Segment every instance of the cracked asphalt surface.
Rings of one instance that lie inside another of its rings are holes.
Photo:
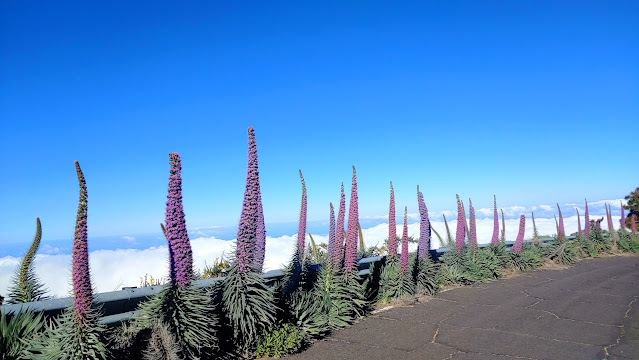
[[[414,305],[397,307],[368,316],[353,326],[335,332],[329,337],[314,344],[302,353],[289,357],[295,359],[559,359],[639,359],[639,256],[612,256],[584,260],[565,270],[543,270],[523,273],[512,278],[448,290]]]

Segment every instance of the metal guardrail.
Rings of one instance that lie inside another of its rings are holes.
[[[104,324],[113,324],[129,320],[135,315],[138,305],[161,291],[164,286],[151,286],[138,288],[125,288],[119,291],[106,292],[96,294],[94,303],[101,308],[102,317],[100,322]],[[72,305],[72,297],[57,298],[19,304],[13,304],[0,306],[1,310],[8,314],[16,313],[26,310],[31,310],[35,312],[43,312],[48,318],[61,314],[64,310]],[[366,277],[370,275],[369,269],[371,264],[378,265],[385,263],[386,256],[378,256],[358,259],[359,276]],[[223,281],[224,277],[196,280],[193,284],[198,288],[206,288],[215,286],[218,282]],[[274,282],[284,277],[284,272],[278,269],[266,272],[262,276],[269,282]],[[441,255],[448,251],[447,247],[444,247],[429,251],[432,257],[436,262]],[[506,241],[505,245],[509,248],[513,246],[514,241]],[[539,239],[543,242],[555,241],[555,238]],[[491,244],[478,244],[479,248],[487,247]],[[572,240],[576,237],[568,236],[566,240]]]

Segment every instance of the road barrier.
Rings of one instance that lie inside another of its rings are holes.
[[[161,291],[163,285],[136,288],[128,287],[118,291],[99,293],[95,295],[94,302],[101,311],[102,315],[100,322],[104,324],[115,324],[129,320],[135,315],[138,305]],[[46,317],[53,317],[61,314],[64,310],[72,305],[73,298],[65,297],[18,304],[13,304],[0,306],[0,310],[10,315],[27,310],[31,310],[35,312],[43,312]],[[369,277],[371,265],[379,269],[385,262],[386,256],[377,256],[358,259],[359,276],[364,277]],[[206,288],[213,287],[223,281],[224,277],[195,280],[194,285],[199,288]],[[284,277],[284,272],[280,270],[271,270],[262,275],[270,283],[276,282]],[[436,262],[441,255],[449,250],[447,247],[430,250],[431,256]],[[514,242],[506,240],[505,244],[507,248],[511,248]],[[556,240],[554,238],[539,239],[544,243]],[[488,244],[479,244],[479,249],[490,245]],[[568,236],[566,240],[572,240],[576,237]]]

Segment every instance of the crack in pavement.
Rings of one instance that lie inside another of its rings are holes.
[[[614,346],[618,345],[625,334],[625,328],[622,320],[621,331],[619,337],[617,338],[615,343],[609,345],[604,347],[604,349],[605,359],[609,359],[610,354],[608,350]],[[628,304],[628,308],[624,316],[623,320],[627,319],[629,314],[632,309],[632,307],[633,303],[637,301],[639,299],[635,298]]]
[[[588,343],[578,342],[566,340],[562,340],[553,338],[546,337],[525,333],[521,333],[513,331],[503,330],[497,329],[496,327],[490,328],[474,327],[456,326],[458,325],[443,324],[443,325],[463,330],[473,329],[476,330],[494,331],[506,334],[516,335],[546,340],[563,343],[567,343],[579,345],[583,345],[597,347],[601,345]],[[437,343],[442,345],[451,346],[451,345],[436,342],[435,336],[431,342],[432,343]]]
[[[459,353],[468,354],[484,355],[497,356],[503,356],[517,359],[534,360],[542,360],[540,359],[534,358],[516,355],[496,353],[474,352],[472,351],[462,350],[452,345],[442,343],[434,342],[433,343],[440,345],[445,346],[457,351],[457,353],[453,353],[448,357],[442,360],[452,359],[452,357]]]

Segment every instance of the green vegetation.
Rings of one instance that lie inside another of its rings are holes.
[[[279,325],[271,327],[265,331],[263,335],[258,340],[255,355],[259,357],[274,357],[279,358],[286,355],[293,354],[299,351],[303,345],[304,341],[304,337],[299,329],[290,324],[279,324]]]

